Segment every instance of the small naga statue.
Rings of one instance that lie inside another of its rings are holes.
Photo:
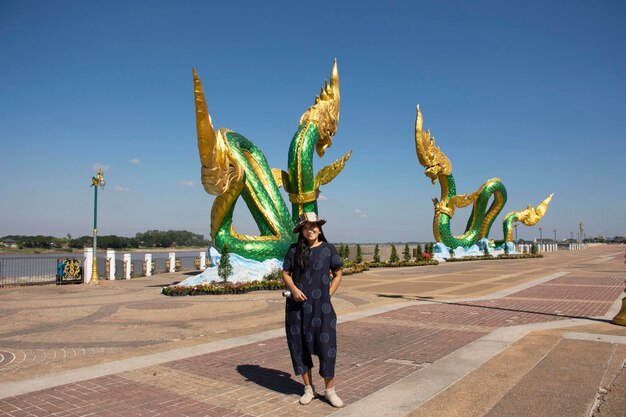
[[[415,141],[416,151],[419,163],[425,168],[425,175],[430,178],[433,184],[439,180],[441,191],[440,199],[433,198],[434,208],[433,232],[435,239],[450,248],[467,247],[474,245],[477,241],[487,237],[494,221],[506,203],[507,195],[506,189],[499,178],[488,179],[478,190],[470,194],[457,195],[455,182],[452,172],[452,165],[450,161],[435,143],[435,138],[430,136],[430,130],[423,131],[423,118],[418,104],[415,126]],[[536,224],[544,215],[553,196],[552,193],[535,208],[530,205],[524,210],[508,213],[505,217],[503,223],[504,242],[512,241],[513,222],[520,222],[528,226]],[[451,231],[450,223],[456,208],[466,207],[472,204],[472,209],[463,236],[454,236]],[[489,200],[493,195],[493,202],[487,207]]]
[[[338,125],[340,104],[339,83],[337,64],[335,59],[330,78],[330,82],[326,82],[315,102],[302,116],[288,152],[288,172],[270,167],[262,151],[243,135],[224,128],[215,131],[206,103],[200,79],[193,69],[198,147],[201,164],[201,180],[206,192],[216,196],[211,213],[211,235],[215,248],[222,253],[223,245],[228,245],[229,251],[250,259],[261,261],[276,258],[283,258],[291,244],[296,241],[297,236],[293,234],[293,228],[303,212],[318,212],[317,201],[320,186],[328,183],[338,175],[351,155],[352,150],[338,160],[322,169],[314,176],[313,169],[313,150],[322,158],[330,145]],[[238,234],[233,224],[233,211],[239,196],[243,198],[259,229],[260,235],[253,236]],[[282,186],[287,191],[292,207],[291,215],[278,189]]]

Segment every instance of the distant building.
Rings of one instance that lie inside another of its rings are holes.
[[[17,248],[17,243],[15,240],[11,239],[5,239],[1,241],[0,240],[0,245],[7,248]]]

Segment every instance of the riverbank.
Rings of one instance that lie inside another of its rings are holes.
[[[40,248],[24,248],[24,249],[0,247],[0,254],[5,255],[9,255],[13,254],[18,255],[26,255],[43,254],[52,255],[54,254],[65,255],[69,253],[82,254],[84,250],[81,247],[80,249],[64,248],[46,249]],[[166,252],[195,251],[193,250],[203,251],[207,250],[207,247],[170,247],[168,248],[140,248],[116,249],[117,252],[125,252],[129,253],[140,252]],[[97,249],[100,251],[104,251],[106,249]]]

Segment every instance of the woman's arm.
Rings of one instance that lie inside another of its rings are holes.
[[[292,294],[292,298],[296,301],[301,302],[307,299],[306,295],[298,288],[293,281],[292,277],[290,272],[283,270],[282,273],[282,278],[284,283],[288,287]]]
[[[336,270],[332,271],[333,279],[330,285],[329,291],[331,296],[335,293],[339,286],[341,282],[342,278],[342,269],[341,267]]]

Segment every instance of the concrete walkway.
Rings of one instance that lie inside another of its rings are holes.
[[[549,253],[542,259],[453,263],[431,267],[380,269],[347,277],[333,300],[339,315],[337,371],[337,390],[347,406],[335,410],[321,398],[304,407],[297,402],[302,389],[301,381],[293,376],[282,327],[284,301],[278,292],[256,292],[243,295],[168,297],[160,295],[160,286],[186,278],[181,273],[122,281],[103,282],[99,287],[81,286],[10,288],[0,290],[0,416],[289,416],[294,415],[385,416],[626,416],[626,328],[609,324],[621,304],[625,283],[624,246],[600,246],[578,251]],[[320,392],[324,382],[314,373],[314,379]]]

